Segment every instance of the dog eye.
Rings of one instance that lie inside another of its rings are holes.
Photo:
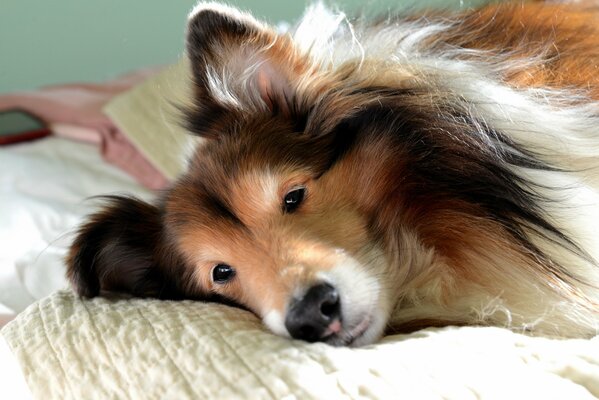
[[[283,203],[283,208],[285,213],[291,213],[295,211],[303,201],[305,193],[305,187],[297,187],[287,193],[284,198]]]
[[[212,268],[212,279],[214,283],[222,284],[227,282],[232,279],[235,275],[235,270],[231,266],[224,264],[218,264]]]

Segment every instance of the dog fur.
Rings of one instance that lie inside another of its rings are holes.
[[[460,325],[496,325],[527,333],[564,337],[590,337],[599,330],[599,10],[591,5],[501,4],[453,14],[433,12],[418,16],[388,15],[380,19],[349,18],[318,3],[310,8],[292,33],[281,34],[246,13],[221,4],[201,3],[189,14],[187,49],[193,80],[194,103],[183,110],[189,132],[205,139],[190,159],[188,170],[152,205],[130,197],[114,197],[82,226],[68,256],[68,276],[79,294],[90,298],[104,291],[122,291],[136,296],[228,301],[254,311],[275,334],[339,345],[364,345],[375,341],[386,331],[407,331],[427,326]],[[319,332],[290,332],[290,313],[312,314],[298,306],[319,283],[334,289],[337,311]],[[303,195],[296,210],[285,208],[290,192]],[[227,280],[215,280],[214,267],[226,265]]]

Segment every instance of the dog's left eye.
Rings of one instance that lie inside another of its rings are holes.
[[[227,282],[233,278],[235,274],[235,270],[231,266],[224,264],[218,264],[213,267],[212,272],[212,279],[214,283],[222,284]]]
[[[283,200],[283,208],[286,213],[291,213],[295,211],[303,201],[305,194],[305,187],[297,187],[290,191],[286,194]]]

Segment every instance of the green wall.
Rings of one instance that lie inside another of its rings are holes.
[[[196,2],[195,0],[0,0],[0,92],[34,88],[43,85],[66,82],[85,81],[101,81],[135,68],[172,62],[181,54],[183,47],[183,37],[186,15]],[[284,20],[292,21],[300,15],[308,1],[238,0],[230,3],[252,11],[255,15],[272,22]],[[363,8],[369,11],[403,7],[439,6],[453,8],[480,3],[484,0],[428,0],[424,2],[416,0],[343,0],[333,2],[345,10]]]

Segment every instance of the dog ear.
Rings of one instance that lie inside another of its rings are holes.
[[[168,250],[163,238],[163,231],[160,210],[156,207],[134,198],[116,197],[108,197],[109,204],[103,210],[91,216],[88,222],[81,227],[67,257],[67,276],[78,294],[85,297],[95,297],[102,291],[115,291],[128,293],[138,297],[181,298],[185,294],[173,278],[174,274],[182,275],[183,265],[174,252]]]
[[[290,113],[290,101],[294,96],[294,82],[309,69],[309,64],[299,53],[288,35],[279,35],[267,26],[252,17],[233,8],[213,3],[201,3],[190,13],[187,31],[187,53],[190,60],[193,77],[196,84],[196,98],[198,103],[206,104],[207,100],[211,100],[222,108],[251,112],[262,111]],[[216,109],[211,109],[203,116],[215,118]]]

